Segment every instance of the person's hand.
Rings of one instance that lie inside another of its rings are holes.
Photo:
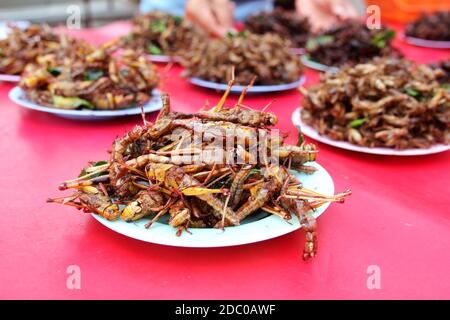
[[[346,0],[296,0],[296,11],[300,16],[309,18],[312,28],[316,31],[322,29],[331,27],[332,25],[347,19],[354,19],[358,18],[358,14],[355,8]]]
[[[234,17],[234,3],[228,0],[188,0],[185,7],[185,14],[186,18],[199,26],[209,34],[216,37],[224,37],[228,31],[233,29]]]

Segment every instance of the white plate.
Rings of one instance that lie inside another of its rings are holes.
[[[23,29],[27,28],[30,24],[30,22],[28,21],[24,21],[21,20],[17,21],[0,21],[0,40],[6,38],[10,32],[11,29],[9,28],[8,24],[11,23],[11,24],[16,26],[21,29]]]
[[[127,223],[121,220],[115,221],[108,221],[97,215],[91,214],[95,219],[108,228],[119,233],[129,237],[147,242],[165,245],[183,247],[220,247],[240,245],[262,241],[277,237],[294,231],[300,228],[300,224],[295,216],[288,222],[276,216],[266,214],[261,212],[250,216],[247,221],[245,219],[240,226],[232,227],[228,227],[224,230],[213,228],[192,228],[188,230],[193,234],[185,232],[179,237],[175,235],[176,229],[162,222],[156,222],[147,230],[144,225],[151,219],[143,219],[136,222]],[[303,184],[306,187],[331,196],[334,192],[334,187],[333,180],[325,169],[317,163],[308,163],[318,169],[314,174],[310,175],[295,172],[295,175]],[[313,213],[316,218],[326,210],[329,204],[326,204]]]
[[[18,75],[12,75],[4,74],[0,74],[0,81],[9,82],[15,82],[15,83],[20,81],[20,76]]]
[[[440,41],[423,39],[402,35],[402,39],[406,42],[413,45],[423,47],[439,49],[450,49],[450,41]]]
[[[335,72],[339,71],[339,68],[335,67],[331,67],[315,61],[311,60],[311,58],[307,55],[302,55],[301,58],[300,57],[302,63],[309,68],[320,71],[325,72]]]
[[[180,62],[181,60],[181,58],[177,56],[159,55],[148,55],[150,61],[154,62],[163,63],[176,62]]]
[[[122,116],[137,115],[141,113],[141,108],[137,107],[124,109],[112,110],[66,110],[38,105],[31,101],[26,97],[25,93],[20,87],[16,86],[9,91],[9,98],[14,102],[22,107],[47,113],[51,113],[64,118],[79,120],[103,120]],[[143,108],[145,113],[155,111],[161,109],[162,105],[158,90],[153,90],[152,96],[151,100],[146,103]]]
[[[272,85],[255,85],[251,87],[248,91],[248,93],[263,93],[270,92],[285,91],[297,88],[304,83],[305,77],[302,75],[299,79],[291,83],[286,84]],[[221,91],[225,91],[228,87],[227,84],[218,83],[201,79],[196,77],[193,77],[188,80],[193,84],[202,87]],[[240,94],[246,87],[241,85],[234,85],[231,89],[232,93]]]
[[[406,156],[410,156],[425,155],[443,152],[450,149],[450,145],[437,144],[427,149],[421,149],[415,148],[399,150],[391,148],[386,148],[380,147],[372,148],[360,146],[350,143],[349,142],[333,140],[323,135],[321,135],[313,128],[304,123],[301,118],[301,109],[297,108],[292,115],[292,121],[295,126],[299,126],[303,134],[317,141],[343,149],[365,153],[383,155]]]

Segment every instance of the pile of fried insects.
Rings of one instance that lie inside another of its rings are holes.
[[[169,95],[162,94],[163,107],[154,124],[144,120],[144,124],[136,127],[122,137],[114,141],[109,161],[91,163],[83,170],[78,178],[64,182],[59,186],[59,190],[76,189],[76,193],[67,197],[48,199],[48,202],[70,205],[86,212],[92,212],[110,220],[122,219],[129,222],[146,217],[151,219],[146,225],[146,229],[164,215],[170,215],[169,224],[177,229],[177,236],[191,228],[221,228],[237,226],[248,216],[262,210],[288,221],[294,214],[306,231],[306,240],[303,256],[305,260],[316,255],[317,249],[316,221],[314,217],[314,210],[329,202],[341,202],[352,192],[348,191],[331,196],[321,194],[303,187],[291,172],[295,170],[312,174],[316,169],[305,163],[315,160],[318,151],[314,145],[302,142],[297,145],[286,144],[283,137],[278,137],[276,141],[271,141],[270,127],[277,123],[277,116],[265,111],[270,104],[260,111],[251,109],[243,104],[244,97],[251,84],[244,89],[236,104],[231,108],[223,107],[234,81],[234,76],[220,101],[212,109],[191,114],[171,112]],[[194,158],[202,148],[207,149],[209,144],[194,144],[189,137],[194,134],[194,128],[199,128],[204,136],[217,136],[224,140],[223,145],[231,146],[232,151],[223,152],[224,156],[240,157],[247,160],[245,164],[230,164],[224,159],[220,165],[216,159],[209,161],[207,156],[193,164],[192,158],[184,163],[186,153]],[[255,141],[258,148],[266,148],[267,157],[259,157],[251,161],[250,145],[255,146]],[[278,156],[279,164],[269,163],[268,157]],[[238,143],[234,137],[240,137]]]

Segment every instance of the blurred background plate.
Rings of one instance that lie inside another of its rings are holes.
[[[262,93],[284,91],[291,90],[297,88],[305,82],[305,76],[302,75],[298,80],[287,84],[269,85],[255,85],[251,87],[248,91],[248,93]],[[228,84],[218,83],[201,79],[196,77],[193,77],[188,80],[193,84],[205,88],[212,89],[220,91],[224,91],[228,88]],[[231,89],[232,93],[240,94],[246,87],[241,85],[234,85]]]
[[[28,21],[0,21],[0,40],[3,39],[5,39],[8,35],[10,31],[8,24],[11,24],[16,26],[19,28],[23,29],[27,28],[30,24],[30,22]]]
[[[12,75],[4,74],[0,74],[0,81],[9,82],[19,82],[20,80],[20,76],[18,75]]]
[[[93,217],[106,227],[114,231],[129,237],[147,242],[171,246],[186,247],[220,247],[240,245],[257,242],[270,239],[287,234],[296,230],[301,227],[298,220],[295,216],[288,222],[276,216],[261,212],[253,215],[243,221],[240,226],[232,227],[228,227],[224,230],[213,228],[192,228],[188,230],[193,234],[183,232],[180,237],[176,236],[176,229],[164,222],[156,222],[147,230],[144,225],[149,222],[151,218],[145,218],[134,222],[128,223],[122,220],[114,221],[109,221],[93,213]],[[328,172],[320,165],[314,162],[306,164],[316,167],[318,170],[313,174],[309,174],[293,172],[297,179],[302,182],[304,187],[308,188],[327,195],[334,195],[334,184],[332,179]],[[328,208],[329,204],[325,204],[313,213],[314,217],[318,217]]]
[[[301,109],[297,108],[292,115],[292,121],[295,126],[299,126],[303,134],[317,141],[336,147],[348,150],[365,153],[383,155],[406,156],[410,156],[425,155],[443,152],[450,149],[450,145],[438,144],[426,149],[413,148],[400,150],[391,148],[376,147],[372,148],[360,146],[344,141],[333,140],[323,135],[320,135],[317,130],[304,123],[301,118]]]
[[[306,55],[302,55],[300,59],[301,59],[302,64],[307,67],[312,69],[324,72],[335,72],[339,71],[339,68],[335,67],[331,67],[312,60],[312,59],[310,56]]]
[[[404,41],[410,44],[417,46],[430,48],[441,49],[450,49],[450,41],[439,41],[422,39],[403,35],[402,38]]]
[[[24,91],[20,87],[16,86],[9,93],[9,98],[18,105],[22,107],[34,110],[53,114],[65,118],[77,120],[86,120],[90,121],[95,120],[104,120],[116,117],[135,115],[141,114],[141,107],[136,107],[114,110],[68,110],[49,107],[38,105],[27,98]],[[162,106],[160,95],[158,90],[153,90],[152,97],[143,107],[145,113],[160,110]]]
[[[181,61],[181,58],[177,56],[159,55],[148,55],[150,61],[160,63],[179,62]]]

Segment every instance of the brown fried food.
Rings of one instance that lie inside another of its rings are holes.
[[[169,216],[168,224],[176,229],[176,235],[189,228],[220,228],[236,226],[246,222],[246,218],[261,210],[289,221],[294,215],[298,217],[300,225],[305,227],[306,241],[303,256],[305,260],[316,255],[317,249],[316,223],[312,210],[330,202],[342,202],[350,191],[332,196],[323,195],[303,187],[290,170],[303,170],[314,173],[303,164],[316,159],[317,151],[314,145],[303,143],[294,146],[286,144],[283,137],[271,137],[271,127],[275,122],[276,116],[271,113],[247,109],[244,117],[234,116],[241,111],[239,103],[230,108],[224,106],[227,93],[210,111],[194,114],[183,114],[171,111],[169,96],[163,94],[163,107],[155,123],[146,123],[136,127],[122,137],[114,141],[109,161],[92,163],[84,169],[78,178],[64,182],[59,186],[60,190],[75,189],[75,195],[47,201],[70,205],[85,211],[97,213],[108,219],[121,217],[125,221],[130,222],[144,218],[151,219],[146,225],[147,229],[163,216]],[[189,161],[180,159],[180,155],[197,155],[199,150],[221,152],[232,157],[222,163],[216,161],[210,162],[202,158]],[[267,156],[258,156],[258,160],[251,164],[237,161],[238,154],[250,154],[252,148],[263,149]],[[209,140],[196,141],[194,135],[206,136],[211,134],[214,129],[216,141],[223,140],[224,144],[211,147]],[[225,130],[230,128],[239,133],[239,137],[247,133],[248,137],[257,132],[266,134],[256,136],[251,145],[247,139],[240,140],[236,134],[231,134]],[[273,155],[280,159],[278,163],[269,160]],[[175,133],[181,126],[184,130],[182,135]],[[197,126],[201,128],[197,133],[191,130]],[[85,196],[85,192],[91,192],[94,196]]]
[[[402,59],[376,58],[370,62],[353,67],[347,66],[337,73],[323,75],[319,84],[311,86],[307,91],[303,101],[302,118],[304,122],[313,127],[321,134],[336,140],[342,140],[366,147],[386,147],[398,149],[415,148],[427,148],[438,143],[448,144],[450,140],[449,134],[450,118],[450,92],[438,84],[437,75],[442,71],[433,69],[426,65],[418,65]]]
[[[328,66],[340,66],[347,63],[350,64],[365,62],[376,56],[390,56],[394,54],[400,57],[400,53],[391,47],[391,41],[395,36],[395,31],[384,27],[380,30],[376,29],[371,30],[363,23],[354,21],[350,21],[324,31],[310,38],[306,45],[306,51],[310,59]]]
[[[59,34],[55,32],[47,25],[31,25],[24,29],[19,28],[11,24],[10,27],[11,30],[7,38],[0,40],[0,73],[4,74],[19,75],[28,63],[35,63],[38,57],[51,54],[60,57],[68,57],[72,56],[74,52],[72,48],[77,45],[87,47],[88,45],[84,42],[71,37],[65,34]]]
[[[439,12],[428,13],[424,13],[416,20],[410,23],[406,26],[405,33],[408,36],[423,39],[441,41],[450,41],[450,11],[437,11]]]
[[[133,27],[131,32],[120,39],[120,46],[124,48],[129,48],[141,52],[154,55],[162,55],[177,56],[181,55],[192,46],[195,45],[196,41],[203,36],[200,30],[191,23],[181,17],[158,11],[153,11],[146,14],[138,16],[132,20]]]
[[[288,40],[284,40],[280,36],[273,34],[257,35],[245,31],[238,33],[229,33],[225,39],[217,39],[203,42],[199,44],[184,55],[182,63],[185,68],[184,76],[193,77],[197,77],[202,79],[220,83],[228,83],[231,79],[230,71],[234,66],[236,74],[236,83],[243,85],[250,83],[256,75],[257,78],[255,84],[260,85],[269,85],[289,83],[298,80],[302,73],[302,66],[297,56],[289,51],[291,45]]]
[[[51,107],[66,109],[101,109],[106,110],[126,108],[144,104],[151,98],[151,92],[158,84],[159,79],[156,71],[156,67],[150,63],[142,56],[130,50],[125,51],[120,57],[113,56],[113,52],[109,52],[108,48],[91,49],[88,53],[83,46],[78,52],[79,46],[74,46],[71,51],[80,53],[68,57],[60,58],[54,55],[41,56],[36,64],[28,65],[20,82],[20,86],[26,93],[29,99],[39,104]]]
[[[258,34],[275,33],[282,37],[291,41],[293,47],[298,48],[302,48],[304,47],[309,36],[310,36],[311,28],[310,24],[307,18],[300,18],[295,11],[290,11],[280,8],[276,8],[270,12],[264,12],[248,17],[245,23],[245,28],[254,33]]]

